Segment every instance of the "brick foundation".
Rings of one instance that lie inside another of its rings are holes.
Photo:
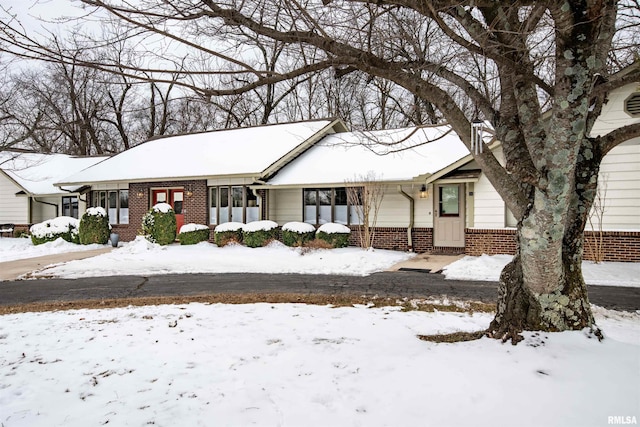
[[[484,254],[492,255],[499,254],[514,254],[516,249],[516,233],[515,229],[494,230],[482,229],[465,229],[465,236],[466,242],[465,254],[477,256]],[[604,252],[604,261],[629,262],[640,262],[640,232],[607,231],[603,232]],[[584,260],[593,260],[593,257],[588,248],[587,239],[594,239],[594,233],[590,232],[585,232],[585,243]]]

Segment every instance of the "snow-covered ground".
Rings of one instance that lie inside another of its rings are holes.
[[[399,308],[333,307],[290,304],[194,304],[0,315],[0,421],[3,427],[116,425],[261,426],[604,426],[616,421],[637,422],[640,417],[640,313],[613,312],[593,306],[597,322],[607,337],[602,343],[584,331],[549,334],[525,333],[526,340],[516,346],[485,338],[468,343],[438,344],[418,340],[417,335],[486,329],[493,316],[488,313],[401,312]],[[69,277],[109,274],[141,274],[200,271],[206,266],[214,271],[259,271],[369,274],[411,256],[389,251],[363,251],[355,248],[303,252],[276,245],[256,250],[233,245],[221,249],[209,244],[160,247],[139,239],[104,255],[49,268],[43,273]],[[0,260],[8,260],[9,253],[33,256],[82,247],[56,242],[34,248],[20,239],[0,239]],[[450,266],[478,279],[486,271],[498,271],[509,257],[466,258]],[[637,264],[630,264],[617,280],[637,285]]]
[[[4,262],[55,254],[60,253],[99,249],[108,246],[95,244],[87,245],[80,245],[67,242],[60,238],[55,241],[34,246],[29,238],[0,238],[0,262]]]
[[[483,255],[479,257],[467,256],[447,266],[443,272],[447,279],[494,281],[498,281],[501,272],[505,265],[513,258],[509,255]],[[634,287],[640,287],[640,263],[606,262],[596,264],[586,260],[583,264],[583,275],[586,283],[590,285]]]
[[[548,334],[526,334],[526,340],[516,346],[489,339],[453,344],[436,344],[419,340],[415,335],[479,330],[489,325],[491,314],[401,312],[398,308],[332,307],[295,304],[193,305],[132,307],[106,310],[81,310],[0,316],[0,424],[5,427],[32,426],[189,426],[605,426],[611,416],[640,417],[640,315],[595,309],[597,321],[605,330],[606,339],[601,343],[585,331]]]
[[[383,250],[364,250],[352,247],[332,250],[302,250],[298,248],[289,248],[276,242],[265,248],[249,248],[242,246],[232,245],[221,248],[206,242],[190,246],[171,245],[161,246],[150,243],[141,237],[132,242],[121,243],[119,247],[109,253],[86,259],[48,267],[29,277],[45,277],[77,278],[116,275],[145,275],[178,273],[223,273],[236,272],[275,273],[338,274],[365,275],[384,270],[399,262],[410,258],[414,254]],[[448,266],[444,273],[448,279],[497,281],[501,270],[512,257],[507,255],[484,256],[478,257],[468,256]],[[601,263],[583,262],[583,271],[587,284],[640,287],[640,263]],[[75,245],[60,240],[33,247],[29,239],[1,238],[0,243],[0,262],[56,253],[105,247],[100,245]]]

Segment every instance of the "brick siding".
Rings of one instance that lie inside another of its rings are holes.
[[[175,181],[132,183],[129,184],[129,224],[112,225],[112,231],[118,233],[121,241],[132,241],[141,231],[142,216],[150,209],[151,188],[183,188],[185,193],[183,203],[184,223],[194,223],[208,225],[208,192],[206,180],[189,180],[187,181]],[[187,196],[187,192],[192,192],[191,196]]]

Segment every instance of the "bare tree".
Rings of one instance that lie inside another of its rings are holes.
[[[599,165],[606,154],[621,142],[640,135],[640,123],[623,127],[603,136],[592,137],[590,132],[610,91],[640,78],[638,67],[626,73],[614,73],[622,66],[630,65],[638,46],[640,14],[637,2],[626,0],[566,2],[532,1],[497,2],[493,0],[426,1],[406,0],[234,0],[187,2],[172,0],[142,0],[138,2],[83,0],[85,4],[109,13],[128,30],[170,41],[184,58],[187,51],[212,58],[208,69],[187,68],[190,78],[177,83],[206,97],[247,94],[261,86],[297,79],[315,72],[332,71],[343,78],[356,71],[392,82],[428,104],[451,125],[465,144],[470,148],[472,119],[479,118],[490,121],[503,147],[505,166],[487,149],[471,153],[518,221],[516,257],[503,271],[496,316],[487,331],[490,336],[518,341],[521,329],[557,331],[595,326],[581,269],[587,215],[595,197]],[[292,60],[276,70],[255,67],[251,61],[253,46],[245,48],[243,34],[284,44]],[[9,44],[11,53],[49,60],[50,52],[12,28],[4,28],[0,41]],[[142,70],[165,82],[175,68],[166,61]],[[122,73],[113,63],[90,64],[97,68]],[[139,75],[141,66],[125,68],[124,73]],[[235,75],[232,82],[221,77]]]
[[[604,214],[606,210],[606,198],[608,182],[608,174],[601,174],[591,211],[588,216],[588,221],[591,233],[585,238],[587,251],[595,263],[600,263],[604,261],[605,255],[604,235],[603,228]]]
[[[352,181],[345,182],[347,194],[348,205],[353,207],[358,220],[358,226],[357,230],[360,247],[365,248],[369,248],[373,247],[378,214],[384,195],[384,185],[375,171],[371,171],[366,175],[358,176]]]

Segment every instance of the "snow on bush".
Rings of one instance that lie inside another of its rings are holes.
[[[107,217],[107,213],[105,209],[102,207],[91,207],[86,210],[85,214],[91,216],[100,216]]]
[[[219,232],[236,231],[242,230],[245,224],[244,223],[236,222],[228,222],[217,225],[213,231],[217,233]]]
[[[303,246],[304,244],[313,240],[315,236],[315,227],[310,224],[302,222],[290,222],[283,225],[282,230],[282,240],[285,245],[290,246],[297,246],[295,247]]]
[[[205,225],[191,223],[183,225],[180,229],[180,232],[178,236],[178,241],[179,239],[181,245],[187,245],[196,244],[205,241],[209,240],[210,231],[209,227]]]
[[[179,233],[186,233],[195,231],[200,230],[209,230],[209,227],[205,225],[201,224],[189,223],[190,224],[186,224],[181,227]]]
[[[335,248],[340,248],[348,246],[348,242],[351,231],[349,228],[344,225],[335,223],[327,223],[320,226],[316,232],[316,237],[321,240],[325,241]]]
[[[174,210],[172,208],[169,204],[162,202],[163,203],[158,203],[153,206],[152,209],[153,211],[163,213],[167,213]]]
[[[342,224],[334,223],[327,223],[322,225],[318,228],[318,229],[316,233],[318,233],[322,232],[328,234],[343,233],[350,234],[351,230],[346,226]]]
[[[282,228],[283,231],[289,231],[302,234],[302,233],[306,233],[310,232],[315,233],[316,230],[314,226],[308,223],[302,222],[297,222],[289,222],[283,225]]]
[[[224,246],[230,243],[242,243],[243,236],[242,229],[245,224],[238,222],[228,222],[217,225],[214,230],[214,239],[215,243],[219,246]]]
[[[177,227],[175,214],[171,206],[166,203],[158,203],[151,208],[143,217],[142,222],[142,229],[145,236],[149,241],[163,245],[171,244],[176,238],[176,229]]]
[[[55,218],[34,225],[30,227],[31,238],[34,245],[38,245],[44,243],[57,240],[59,237],[71,243],[79,243],[78,234],[79,222],[76,218],[65,216]]]
[[[268,220],[263,220],[259,221],[253,221],[247,224],[243,225],[242,228],[244,232],[267,231],[271,230],[278,227],[278,225],[276,222]]]
[[[253,221],[243,226],[243,242],[249,247],[255,248],[256,247],[262,247],[277,239],[278,237],[278,225],[276,222],[268,220],[262,220],[260,221]]]

